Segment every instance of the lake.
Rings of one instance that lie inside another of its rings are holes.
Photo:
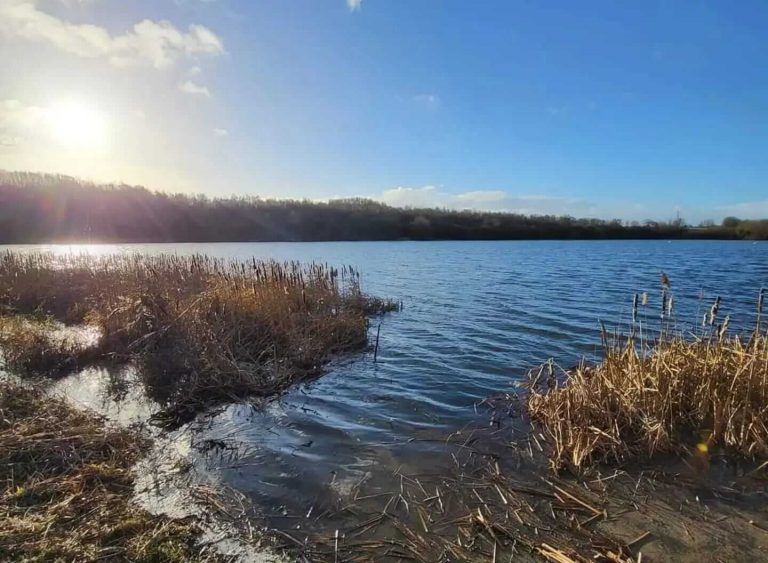
[[[488,418],[476,413],[476,405],[490,395],[513,390],[531,368],[551,359],[565,367],[600,356],[599,320],[610,330],[630,331],[633,295],[648,292],[648,305],[640,307],[638,317],[647,335],[658,329],[660,320],[660,272],[669,274],[675,311],[668,323],[681,331],[701,331],[701,320],[716,295],[722,296],[721,316],[730,315],[732,328],[747,328],[753,325],[758,289],[768,285],[768,244],[742,241],[524,241],[484,242],[392,242],[266,243],[11,247],[60,252],[137,252],[204,253],[220,257],[312,261],[351,265],[361,271],[366,292],[403,301],[403,310],[371,321],[372,338],[381,326],[377,362],[370,351],[330,364],[327,375],[291,390],[279,400],[257,405],[237,404],[200,419],[185,434],[194,463],[208,478],[224,483],[251,499],[272,526],[286,528],[302,526],[295,516],[333,505],[366,482],[372,490],[384,489],[398,469],[439,471],[450,463],[444,452],[443,437],[471,425],[488,425]],[[59,385],[70,397],[93,405],[92,392],[100,386],[98,372],[88,372]]]

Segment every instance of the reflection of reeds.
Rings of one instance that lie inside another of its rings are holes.
[[[17,314],[41,313],[68,324],[85,323],[98,327],[102,336],[99,346],[102,356],[115,360],[131,360],[138,364],[149,392],[157,399],[189,409],[202,403],[243,395],[273,393],[299,378],[317,373],[324,361],[332,354],[358,349],[367,344],[368,314],[395,309],[397,304],[364,295],[360,287],[360,273],[347,265],[340,270],[320,264],[279,263],[272,261],[227,261],[200,255],[183,257],[169,255],[57,256],[49,254],[21,254],[8,252],[0,255],[0,304]],[[23,364],[27,348],[17,333],[5,331],[4,354]],[[55,347],[49,347],[48,360],[54,359]],[[27,361],[31,368],[42,362]]]
[[[726,446],[748,457],[768,458],[768,335],[756,329],[748,340],[727,334],[729,318],[715,328],[721,300],[717,298],[710,309],[707,322],[714,327],[711,335],[690,341],[680,336],[662,336],[651,351],[639,350],[634,337],[629,337],[623,345],[607,347],[603,361],[596,365],[583,365],[564,374],[561,384],[551,390],[535,385],[530,389],[529,404],[532,417],[544,427],[551,437],[553,463],[556,468],[565,465],[578,467],[595,461],[618,461],[676,450],[690,433],[708,431],[712,445]]]

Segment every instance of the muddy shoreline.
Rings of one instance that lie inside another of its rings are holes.
[[[544,453],[546,442],[542,434],[527,433],[528,423],[506,398],[499,397],[478,406],[477,425],[449,435],[415,437],[434,458],[434,472],[406,466],[372,468],[368,477],[335,489],[336,498],[315,503],[309,498],[276,514],[265,514],[247,496],[222,485],[210,469],[225,458],[232,464],[238,451],[226,442],[207,441],[201,429],[209,422],[207,415],[171,436],[157,431],[135,469],[135,498],[142,507],[171,518],[197,517],[207,531],[201,538],[233,561],[308,561],[493,561],[524,560],[579,561],[593,560],[634,561],[726,561],[742,558],[758,560],[768,557],[768,514],[765,509],[767,473],[758,465],[739,461],[722,452],[713,452],[706,468],[697,466],[693,457],[668,456],[647,464],[634,464],[621,468],[596,468],[578,477],[551,476]],[[128,417],[125,409],[135,409],[128,395],[110,396],[105,375],[92,372],[78,376],[102,390],[100,406],[94,395],[90,404],[79,403],[79,408],[102,410],[114,424],[135,425],[152,412],[151,406]],[[50,388],[51,394],[62,397],[83,388],[63,380]]]

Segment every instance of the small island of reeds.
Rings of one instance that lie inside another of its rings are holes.
[[[6,369],[19,374],[61,375],[94,363],[131,363],[136,369],[150,397],[166,407],[169,422],[184,420],[209,404],[251,396],[275,395],[294,382],[318,375],[326,361],[335,356],[367,347],[369,316],[397,309],[400,304],[365,295],[361,289],[359,272],[349,266],[336,268],[320,264],[279,263],[272,261],[228,261],[201,255],[191,256],[130,254],[105,256],[7,252],[0,254],[0,344]]]

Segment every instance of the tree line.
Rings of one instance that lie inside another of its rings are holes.
[[[123,185],[98,185],[61,175],[0,172],[0,243],[89,242],[179,242],[389,240],[411,239],[424,240],[575,239],[768,238],[768,220],[750,221],[728,218],[720,225],[689,227],[683,221],[628,223],[619,220],[579,219],[567,216],[531,216],[512,213],[402,208],[391,207],[372,200],[357,198],[319,202],[304,200],[273,200],[250,196],[219,198],[151,191],[142,187]]]

